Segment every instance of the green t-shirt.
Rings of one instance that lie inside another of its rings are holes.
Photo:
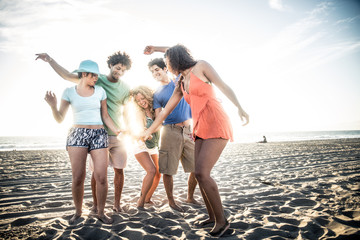
[[[100,74],[96,83],[96,85],[102,86],[107,95],[107,102],[108,112],[111,118],[115,124],[118,128],[121,128],[122,106],[126,103],[129,98],[130,94],[130,87],[126,83],[119,79],[118,82],[111,82],[108,80],[106,75]],[[109,135],[116,135],[109,129],[105,124],[105,129],[106,129]]]

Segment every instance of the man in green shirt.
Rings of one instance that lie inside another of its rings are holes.
[[[129,68],[130,70],[132,62],[129,56],[124,52],[119,51],[108,57],[107,63],[110,70],[109,75],[100,74],[96,83],[96,85],[102,86],[106,92],[107,96],[107,102],[108,112],[113,121],[118,128],[122,130],[121,121],[123,113],[123,106],[127,101],[130,95],[130,88],[125,82],[120,79]],[[113,132],[105,126],[106,130],[108,131],[109,139],[109,161],[114,170],[114,204],[113,209],[117,212],[121,211],[120,204],[121,195],[124,183],[124,173],[123,169],[125,168],[127,161],[127,154],[124,143],[121,139],[119,140]],[[78,75],[72,73],[61,66],[52,58],[46,53],[36,54],[37,58],[49,63],[52,68],[64,79],[76,83],[80,82],[79,81]],[[92,176],[91,182],[94,204],[92,210],[97,211],[96,187],[96,183],[93,173]],[[92,164],[90,160],[90,169]]]

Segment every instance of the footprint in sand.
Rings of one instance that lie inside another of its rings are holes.
[[[280,212],[283,213],[292,213],[296,210],[294,208],[286,207],[280,207]]]
[[[36,218],[21,218],[16,220],[11,223],[11,225],[12,227],[17,226],[23,226],[34,222],[38,220],[38,218],[34,217]]]
[[[316,205],[317,203],[315,201],[308,199],[294,199],[296,200],[292,200],[289,204],[290,206],[295,207],[312,207]]]
[[[50,208],[59,207],[63,206],[65,204],[62,202],[53,202],[49,203],[46,203],[45,206]]]

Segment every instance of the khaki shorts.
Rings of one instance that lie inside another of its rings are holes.
[[[164,126],[161,133],[161,138],[159,154],[159,171],[164,174],[171,175],[175,175],[177,172],[179,161],[180,160],[183,166],[184,172],[195,172],[195,161],[194,157],[195,153],[194,151],[195,145],[194,141],[192,137],[192,126],[185,127],[181,127],[173,124],[169,124]]]
[[[123,169],[126,167],[127,161],[127,152],[124,145],[124,141],[121,137],[120,135],[119,137],[113,136],[109,136],[109,148],[108,146],[109,154],[109,160],[108,164],[114,168],[119,169]],[[89,170],[93,171],[93,161],[90,155],[89,156]]]

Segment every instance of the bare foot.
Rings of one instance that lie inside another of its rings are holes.
[[[194,225],[197,227],[205,227],[210,225],[214,225],[215,221],[216,220],[211,219],[207,219],[207,220],[195,222]]]
[[[122,210],[119,204],[119,206],[115,206],[114,204],[113,209],[113,211],[118,213],[121,212],[122,212]]]
[[[145,202],[146,204],[155,205],[153,204],[155,203],[150,200],[146,200]]]
[[[191,199],[187,199],[186,202],[189,203],[194,204],[201,205],[201,203],[197,201],[193,198]]]
[[[184,210],[179,206],[174,203],[175,204],[169,204],[170,207],[175,210],[180,212],[184,212]]]
[[[137,202],[137,207],[140,208],[144,208],[144,203],[145,205],[144,199],[143,201],[140,197]]]
[[[97,217],[99,220],[106,224],[111,224],[113,223],[113,219],[109,217],[105,214],[100,216],[99,214]]]
[[[74,224],[75,221],[81,217],[81,214],[74,214],[69,221],[70,224]]]
[[[93,214],[97,214],[97,206],[95,205],[93,205],[90,210],[90,213]]]
[[[221,225],[221,226],[218,224],[215,225],[213,229],[209,232],[211,236],[217,237],[221,237],[229,228],[230,227],[230,223],[226,220],[225,224]]]

